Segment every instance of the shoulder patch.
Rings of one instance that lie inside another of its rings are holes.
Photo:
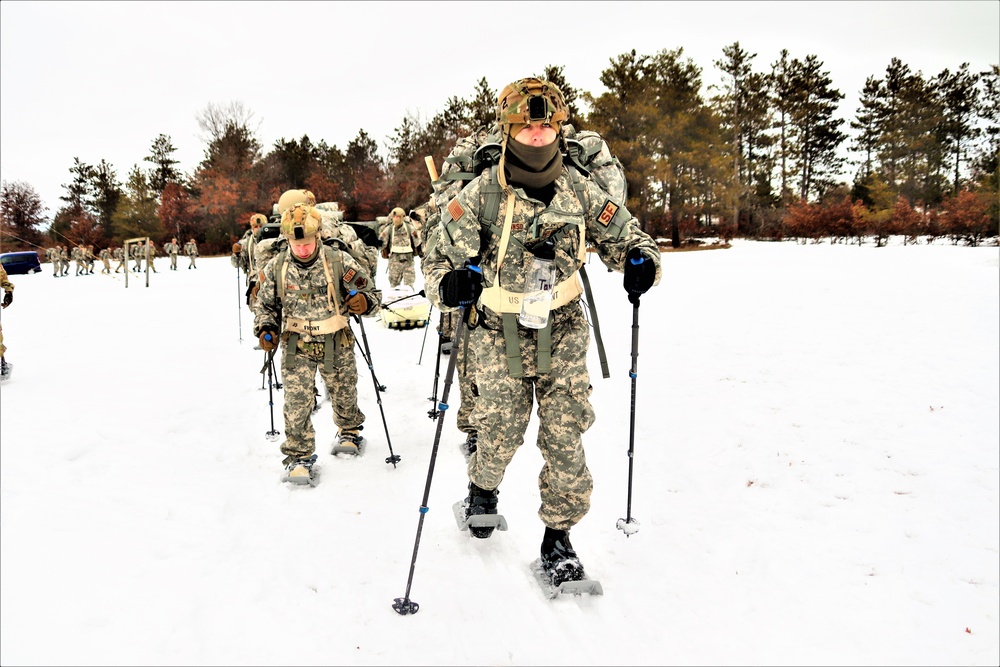
[[[610,200],[607,200],[600,214],[596,220],[605,227],[609,225],[618,211],[620,207]]]
[[[344,272],[343,277],[343,281],[346,283],[350,283],[355,276],[357,272],[352,268],[351,268]]]
[[[464,215],[464,210],[460,204],[457,200],[457,198],[453,198],[448,204],[447,209],[453,220],[457,220]]]

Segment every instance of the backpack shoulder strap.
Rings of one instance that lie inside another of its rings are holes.
[[[285,285],[287,269],[288,255],[287,248],[278,253],[275,265],[275,278],[277,285],[277,291],[279,303],[283,303],[285,292]]]

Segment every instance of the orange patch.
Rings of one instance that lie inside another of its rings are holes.
[[[613,219],[620,207],[612,202],[611,200],[608,200],[602,210],[598,218],[598,222],[607,227]]]
[[[464,215],[464,210],[460,204],[457,200],[457,198],[453,198],[448,204],[447,209],[453,220],[457,220]]]
[[[522,231],[524,228],[524,224],[520,222],[516,223],[512,223],[511,226],[511,230],[514,231]]]
[[[343,276],[343,281],[349,284],[356,274],[356,271],[353,269],[348,269]]]

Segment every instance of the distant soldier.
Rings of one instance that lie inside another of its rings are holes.
[[[12,303],[13,297],[14,285],[9,281],[7,272],[0,263],[0,287],[4,292],[4,296],[0,306],[5,309]],[[5,359],[6,348],[3,343],[2,325],[0,328],[0,381],[5,381],[9,379],[11,371],[11,365],[8,365]]]
[[[156,255],[156,251],[155,242],[153,242],[151,238],[147,240],[148,256],[147,262],[148,266],[148,269],[152,270],[153,273],[158,273],[155,267],[154,259]]]
[[[381,255],[389,260],[388,273],[390,287],[395,287],[403,283],[412,287],[415,282],[415,265],[414,258],[422,255],[420,233],[412,222],[405,217],[403,208],[395,207],[390,214],[391,224],[385,226],[378,237],[383,243]]]
[[[52,264],[53,272],[53,277],[59,277],[61,270],[61,263],[59,259],[59,250],[57,245],[46,250],[46,259]]]
[[[123,250],[122,247],[116,246],[112,251],[112,258],[119,263],[118,264],[114,272],[117,273],[124,268],[127,272],[127,259]]]
[[[184,246],[184,251],[190,261],[188,269],[197,268],[196,263],[196,259],[198,256],[197,244],[192,237]]]
[[[241,269],[247,276],[249,281],[255,273],[256,268],[253,251],[255,245],[260,236],[260,232],[267,219],[263,214],[255,213],[251,217],[249,222],[250,226],[239,242],[233,245],[233,256],[230,261],[234,266]]]
[[[136,265],[133,268],[134,272],[139,273],[142,269],[142,246],[138,243],[136,243],[131,245],[130,253]]]
[[[84,256],[85,266],[88,274],[94,274],[94,267],[96,258],[94,254],[94,248],[93,243],[84,247]]]
[[[111,253],[108,248],[102,248],[99,253],[99,258],[103,265],[101,274],[110,274],[110,259]]]
[[[180,247],[177,242],[177,238],[172,238],[171,241],[164,246],[164,252],[168,254],[170,258],[170,270],[177,270],[177,257],[180,250]]]
[[[57,261],[59,268],[59,276],[64,276],[68,275],[69,265],[69,255],[66,247],[64,244],[60,246],[57,246],[58,252],[58,257]]]
[[[85,261],[85,250],[81,243],[73,247],[71,253],[71,258],[76,265],[75,276],[86,274]]]

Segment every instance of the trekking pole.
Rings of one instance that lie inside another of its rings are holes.
[[[420,355],[418,359],[418,365],[421,365],[424,348],[425,347],[428,329],[430,328],[430,319],[433,309],[433,304],[431,304],[428,311],[427,323],[425,326],[425,331],[421,348]],[[441,317],[443,318],[443,314]]]
[[[272,348],[267,354],[265,363],[260,372],[263,374],[267,371],[267,375],[269,394],[269,405],[270,411],[271,429],[266,432],[266,438],[272,442],[276,441],[280,432],[275,429],[274,422],[272,380],[273,362],[273,358],[276,348]]]
[[[275,383],[274,385],[276,389],[280,390],[284,387],[278,375],[277,369],[273,360],[273,353],[270,359],[270,367],[275,379]]]
[[[428,509],[428,501],[436,459],[442,432],[444,416],[448,407],[447,401],[449,395],[456,363],[457,355],[450,355],[442,396],[438,411],[438,418],[425,487],[419,512],[420,513],[414,546],[405,593],[403,598],[395,598],[392,606],[395,611],[401,615],[414,614],[419,610],[419,605],[409,599],[423,524]],[[466,308],[460,309],[461,319],[457,326],[454,341],[458,344],[462,338],[468,313]]]
[[[242,343],[242,331],[241,316],[242,306],[240,296],[241,298],[242,294],[239,278],[239,268],[237,265],[236,270],[237,279],[238,311],[239,339],[239,342]]]
[[[374,383],[378,407],[380,411],[386,436],[388,447],[391,455],[385,459],[385,463],[391,463],[395,469],[397,463],[401,460],[400,456],[395,454],[392,449],[391,440],[383,407],[381,396],[384,387],[380,387],[380,385],[376,378],[371,359],[371,355],[364,325],[360,317],[355,314],[354,317],[361,329],[366,355],[364,355]]]
[[[432,395],[428,398],[434,406],[428,413],[429,418],[433,420],[438,418],[439,413],[437,399],[441,355],[443,344],[443,333],[439,331],[438,336],[437,355]]]
[[[638,343],[639,326],[638,322],[639,312],[639,299],[637,295],[633,301],[633,310],[631,356],[632,362],[629,374],[631,381],[631,398],[629,444],[628,455],[628,488],[626,517],[618,519],[616,526],[628,536],[638,532],[639,523],[631,516],[634,453],[636,390]]]
[[[374,379],[377,392],[384,392],[388,389],[384,384],[380,383],[375,376],[372,363],[370,357],[370,352],[367,352],[355,335],[355,340],[357,347],[365,362],[371,371]],[[359,321],[362,327],[363,332],[364,334],[363,324]],[[365,340],[365,344],[367,347],[367,340]]]

